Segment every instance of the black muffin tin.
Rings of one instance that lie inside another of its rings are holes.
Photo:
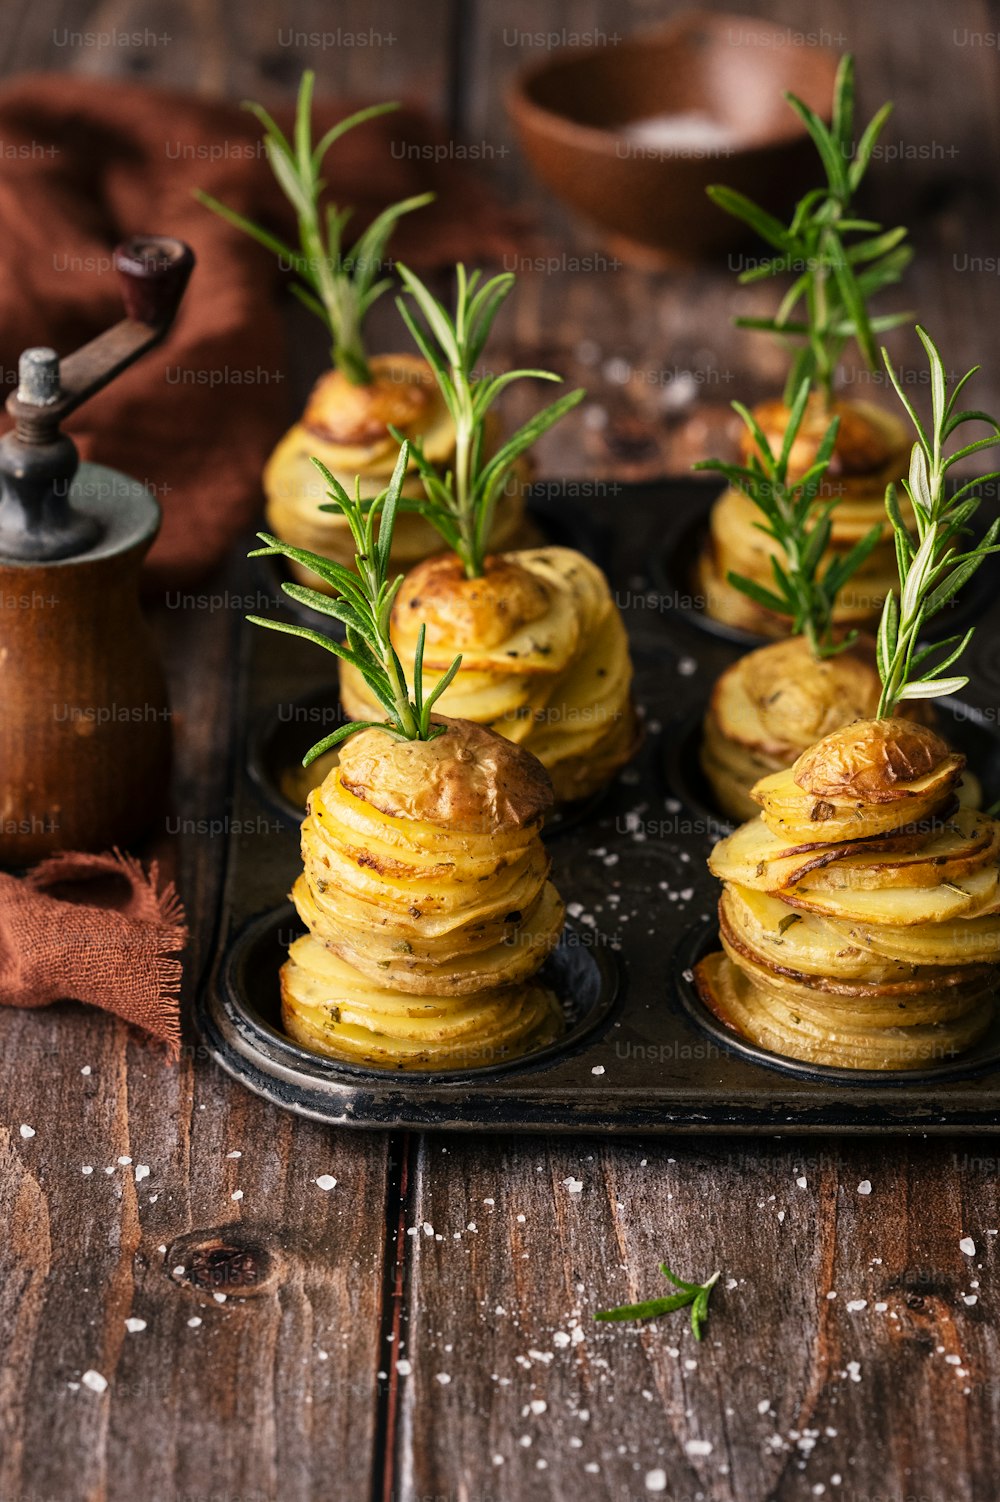
[[[568,930],[545,975],[567,1010],[567,1033],[558,1043],[526,1058],[441,1073],[406,1073],[335,1063],[297,1045],[281,1031],[277,973],[288,944],[302,929],[286,897],[300,867],[296,810],[281,787],[283,770],[335,724],[338,711],[332,658],[308,643],[246,625],[241,638],[239,746],[228,829],[228,864],[221,938],[211,983],[198,997],[198,1021],[207,1046],[220,1065],[259,1094],[300,1115],[348,1126],[610,1132],[914,1132],[1000,1129],[1000,1021],[972,1054],[924,1070],[886,1075],[801,1065],[768,1053],[733,1035],[705,1011],[690,981],[692,964],[717,944],[717,884],[705,867],[707,853],[729,826],[712,804],[697,762],[698,728],[710,685],[745,648],[704,627],[685,581],[718,482],[668,481],[596,488],[591,500],[547,485],[537,510],[547,534],[597,557],[607,573],[629,628],[646,736],[636,760],[599,799],[547,830],[555,883],[569,906]],[[973,678],[962,705],[947,705],[948,731],[984,784],[986,805],[999,798],[1000,602],[983,613],[965,668]],[[995,575],[975,591],[980,606],[997,597]]]

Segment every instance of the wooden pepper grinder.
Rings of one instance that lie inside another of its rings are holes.
[[[76,446],[59,428],[63,419],[163,338],[174,318],[195,260],[189,247],[173,238],[136,237],[113,253],[127,317],[63,360],[48,348],[29,349],[20,356],[18,390],[5,403],[15,425],[0,441],[0,863],[19,867],[59,849],[91,849],[129,843],[146,830],[165,801],[171,758],[170,718],[165,682],[153,640],[139,608],[139,569],[160,527],[159,503],[142,483],[99,464],[80,464]]]

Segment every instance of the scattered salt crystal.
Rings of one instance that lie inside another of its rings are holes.
[[[867,1299],[854,1299],[847,1302],[846,1307],[849,1312],[859,1312],[867,1307]]]
[[[857,1187],[857,1193],[864,1196],[869,1196],[872,1192],[872,1182],[866,1179],[860,1182]]]
[[[24,1139],[29,1139],[34,1137],[36,1133],[34,1128],[26,1124],[22,1123],[19,1128],[20,1136]]]
[[[331,1190],[336,1186],[337,1182],[336,1178],[328,1174],[323,1174],[315,1180],[316,1186],[323,1191],[327,1192]]]
[[[238,1202],[242,1200],[244,1196],[244,1191],[241,1189],[237,1189],[231,1194],[231,1199]]]
[[[713,1447],[712,1443],[706,1440],[690,1440],[685,1442],[684,1448],[687,1454],[692,1457],[707,1457],[712,1453]]]
[[[945,1362],[950,1365],[959,1366],[961,1362],[961,1359],[959,1355],[949,1353],[945,1357]]]
[[[771,1407],[770,1400],[764,1399],[758,1401],[757,1406],[758,1414],[763,1415],[767,1414],[770,1410]]]
[[[582,1192],[584,1182],[571,1176],[564,1179],[563,1183],[570,1194],[578,1194]]]
[[[974,1294],[964,1294],[962,1296],[964,1304],[971,1307],[978,1303],[978,1295]]]
[[[150,1169],[148,1165],[140,1164],[135,1166],[134,1177],[137,1184],[149,1177],[150,1173]]]
[[[665,1491],[667,1482],[665,1470],[657,1468],[648,1472],[645,1477],[645,1484],[647,1491],[657,1493]]]
[[[84,1386],[97,1393],[102,1393],[108,1388],[108,1379],[94,1369],[89,1369],[83,1373],[81,1380]]]
[[[90,1165],[84,1165],[81,1170],[83,1175],[88,1176],[93,1173],[93,1167]]]
[[[186,1272],[185,1264],[176,1264],[172,1270],[172,1274],[176,1279],[184,1276]]]
[[[796,1185],[801,1189],[806,1189],[808,1182],[806,1176],[800,1176],[796,1178]]]
[[[446,1373],[438,1373],[436,1376],[436,1380],[443,1386],[449,1385],[452,1380],[450,1374]]]
[[[861,1380],[861,1368],[859,1362],[855,1360],[847,1363],[847,1372],[852,1382],[859,1383]]]
[[[240,1159],[243,1153],[239,1150],[234,1150],[227,1153],[227,1159]]]
[[[731,1277],[726,1279],[725,1286],[726,1290],[730,1291],[738,1287],[738,1281],[734,1278]]]
[[[531,1400],[530,1407],[531,1412],[536,1415],[541,1415],[547,1411],[547,1404],[545,1400],[539,1399]]]
[[[965,1237],[960,1240],[959,1245],[960,1250],[967,1256],[976,1256],[976,1245],[974,1241],[971,1237]]]
[[[406,1358],[398,1360],[396,1368],[400,1376],[409,1376],[412,1372],[412,1363]]]
[[[213,1298],[217,1303],[221,1304],[225,1303],[227,1299],[227,1294],[220,1292],[213,1292]]]
[[[829,1300],[835,1300],[838,1296],[836,1290],[831,1290],[827,1292],[826,1297]]]
[[[92,1072],[92,1067],[88,1065],[86,1066],[82,1066],[80,1073],[84,1076],[90,1076]]]
[[[874,1310],[878,1313],[884,1313],[888,1308],[887,1302],[879,1301],[874,1304]]]
[[[596,1065],[592,1067],[591,1073],[596,1076],[602,1076],[605,1072],[605,1066],[601,1065]]]
[[[130,1317],[125,1320],[126,1329],[131,1333],[139,1333],[147,1328],[147,1322],[141,1318],[135,1317]]]
[[[186,1321],[189,1328],[198,1328],[203,1322],[201,1316],[192,1316]]]
[[[132,1164],[132,1160],[131,1156],[125,1155],[120,1155],[117,1160],[117,1164],[120,1166],[127,1166]]]

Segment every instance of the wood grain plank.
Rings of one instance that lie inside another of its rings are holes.
[[[433,1495],[614,1502],[657,1494],[716,1502],[765,1502],[824,1496],[844,1499],[926,1497],[938,1502],[970,1502],[989,1491],[996,1464],[996,1231],[1000,1209],[988,1158],[975,1165],[961,1144],[716,1143],[712,1145],[508,1143],[464,1140],[423,1144],[410,1211],[409,1329],[403,1346],[401,1499]],[[594,1310],[663,1291],[656,1265],[665,1258],[685,1278],[723,1271],[705,1341],[696,1346],[682,1312],[642,1327],[593,1324]],[[960,1250],[966,1235],[976,1242],[975,1256]]]

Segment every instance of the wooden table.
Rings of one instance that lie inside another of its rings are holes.
[[[69,1005],[40,1013],[0,1012],[0,1502],[361,1499],[616,1502],[662,1495],[677,1501],[983,1502],[997,1493],[1000,1368],[995,1274],[1000,1207],[993,1140],[624,1141],[353,1135],[283,1115],[235,1086],[205,1058],[192,1032],[176,1069],[118,1023]],[[325,89],[416,96],[457,120],[468,138],[510,148],[499,92],[512,67],[537,51],[514,31],[626,31],[671,11],[649,0],[507,0],[503,4],[213,0],[202,4],[7,1],[0,65],[143,75],[234,95],[293,87],[303,62],[317,65]],[[996,341],[1000,103],[997,11],[982,0],[913,0],[903,11],[854,0],[742,2],[744,7],[858,55],[863,109],[897,99],[891,134],[908,159],[874,166],[882,218],[906,217],[919,253],[906,292],[957,369],[982,358],[979,405],[1000,405]],[[763,340],[731,331],[729,314],[752,303],[723,268],[659,275],[607,268],[525,274],[505,335],[520,357],[552,359],[591,388],[589,406],[543,447],[545,469],[563,475],[641,475],[684,466],[724,423],[728,400],[775,388],[781,361]],[[198,831],[226,803],[234,610],[160,610],[177,716],[176,861],[193,933],[185,970],[189,1002],[212,953],[223,842]],[[723,1271],[705,1343],[695,1346],[682,1314],[643,1328],[592,1325],[595,1308],[657,1291],[662,1258],[687,1277]],[[536,213],[558,248],[594,249],[592,237],[545,202],[513,151],[494,160],[505,188]],[[57,33],[148,28],[171,40],[133,49],[57,44]],[[284,37],[335,26],[394,36],[378,48],[320,50]],[[914,366],[915,340],[903,333],[892,347]]]

